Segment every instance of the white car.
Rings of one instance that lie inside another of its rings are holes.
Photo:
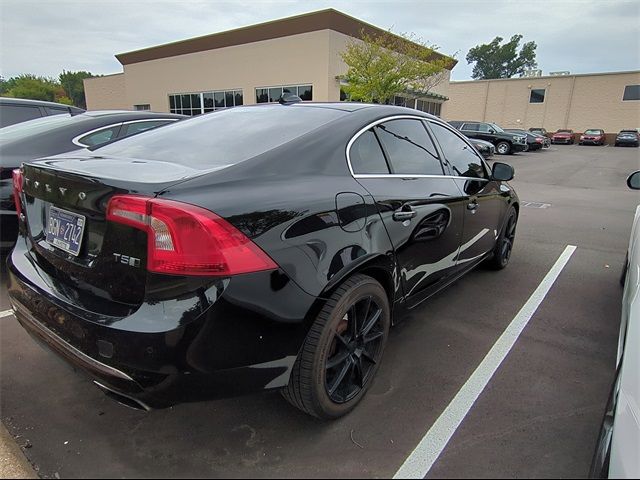
[[[617,374],[598,442],[591,471],[592,478],[640,478],[640,259],[640,206],[638,206],[634,219],[627,259],[622,280],[624,288],[620,334],[617,359]],[[628,187],[640,191],[640,170],[631,175],[627,181]]]

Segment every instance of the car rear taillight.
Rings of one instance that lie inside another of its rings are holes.
[[[21,169],[15,169],[12,171],[13,187],[13,194],[15,207],[17,212],[18,216],[20,216],[22,212],[21,194],[23,190],[23,175]]]
[[[111,198],[107,207],[107,220],[128,225],[147,232],[147,271],[166,274],[209,276],[228,276],[274,269],[278,268],[277,264],[253,242],[232,225],[214,213],[200,207],[176,201],[128,195],[117,195]]]

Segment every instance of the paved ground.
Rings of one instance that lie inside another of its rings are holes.
[[[557,146],[548,151],[522,154],[504,159],[516,167],[515,185],[523,201],[550,203],[549,209],[523,208],[511,265],[504,272],[475,271],[426,304],[392,332],[382,368],[368,397],[350,416],[330,424],[314,420],[289,407],[276,393],[179,406],[168,410],[142,413],[118,406],[28,338],[12,317],[0,319],[1,419],[12,434],[33,445],[25,452],[42,477],[391,477],[468,378],[568,244],[579,247],[513,349],[430,472],[428,477],[586,477],[613,374],[621,296],[618,279],[639,194],[626,190],[625,177],[640,166],[639,150],[602,147]],[[1,309],[8,308],[4,287],[0,292]]]

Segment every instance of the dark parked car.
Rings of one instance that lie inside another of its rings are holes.
[[[524,135],[526,136],[528,148],[529,151],[534,151],[542,149],[545,145],[545,141],[543,136],[529,132],[525,130],[519,129],[506,129],[505,131],[512,133]]]
[[[573,130],[566,129],[562,129],[555,132],[552,136],[551,140],[552,144],[574,144],[575,140],[574,139],[574,134]]]
[[[507,132],[497,125],[492,123],[460,121],[452,121],[448,123],[461,131],[468,137],[489,141],[495,146],[497,153],[502,154],[511,154],[517,152],[526,151],[528,148],[525,135]]]
[[[549,136],[547,130],[543,128],[539,127],[529,128],[529,132],[547,137]]]
[[[580,138],[579,145],[587,145],[585,144],[599,145],[601,146],[605,144],[606,136],[604,130],[600,129],[589,129],[582,134]]]
[[[491,158],[495,153],[495,148],[493,144],[489,142],[483,140],[477,139],[468,139],[476,148],[485,159]]]
[[[79,108],[58,103],[43,101],[2,97],[0,97],[0,128],[22,122],[52,115],[65,114],[77,114],[85,111]]]
[[[381,362],[391,324],[399,321],[403,311],[414,308],[484,260],[498,270],[509,263],[520,208],[518,198],[507,182],[514,176],[512,167],[496,162],[491,170],[464,136],[435,117],[412,109],[385,105],[295,103],[238,107],[195,118],[98,148],[25,164],[15,175],[21,214],[20,237],[8,260],[9,295],[18,320],[28,331],[73,364],[89,372],[100,387],[127,404],[150,407],[265,389],[281,389],[291,404],[316,417],[337,418],[352,410],[369,388]]]
[[[615,146],[631,146],[638,147],[640,143],[640,136],[637,130],[621,130],[617,136],[615,142]]]
[[[116,111],[97,111],[73,115],[69,113],[41,118],[13,125],[0,129],[0,249],[7,249],[12,246],[17,235],[17,222],[13,199],[12,170],[20,166],[23,162],[46,156],[54,155],[86,147],[98,145],[145,131],[186,117],[180,115],[148,112]]]

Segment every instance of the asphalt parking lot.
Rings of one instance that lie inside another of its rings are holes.
[[[392,477],[463,386],[569,244],[578,247],[512,349],[429,472],[432,478],[487,477],[586,477],[613,376],[622,293],[618,281],[626,250],[634,211],[640,198],[625,185],[627,175],[640,167],[640,149],[605,147],[553,146],[549,150],[495,158],[512,164],[517,171],[513,184],[523,202],[533,202],[522,209],[511,265],[501,273],[479,268],[425,304],[392,331],[382,367],[369,395],[351,415],[332,423],[315,420],[292,408],[276,392],[181,406],[145,413],[118,405],[31,340],[11,315],[0,319],[0,404],[2,421],[42,477]],[[9,309],[3,280],[0,310]]]

